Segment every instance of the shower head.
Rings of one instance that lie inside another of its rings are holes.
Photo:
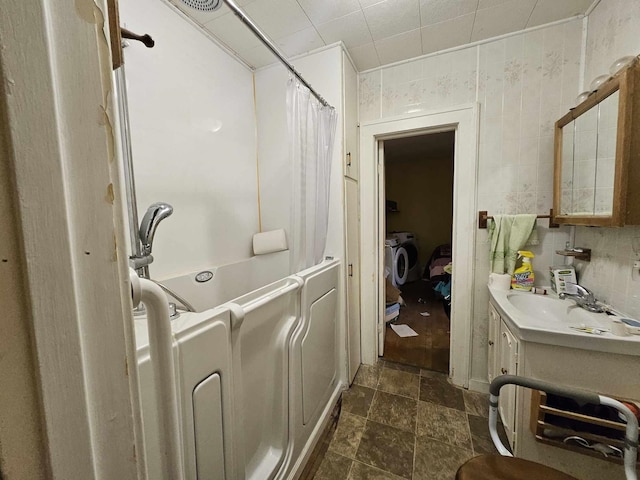
[[[150,255],[152,249],[154,234],[160,222],[173,213],[173,207],[167,203],[161,202],[150,205],[141,222],[139,230],[139,234],[143,249],[143,253],[146,255]]]
[[[216,10],[223,4],[223,0],[180,0],[185,4],[190,7],[201,11],[208,12]]]

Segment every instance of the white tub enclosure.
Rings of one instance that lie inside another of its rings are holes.
[[[173,322],[176,387],[180,399],[181,439],[185,478],[203,480],[260,480],[293,478],[299,474],[315,444],[344,385],[339,378],[339,334],[337,314],[340,260],[328,260],[317,266],[284,278],[217,307],[200,313],[186,313]],[[137,333],[146,461],[149,478],[165,479],[160,453],[158,405],[155,396],[149,351],[145,341],[146,320],[138,320]]]

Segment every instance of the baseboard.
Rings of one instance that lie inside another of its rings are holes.
[[[489,383],[486,381],[470,379],[469,382],[469,390],[482,393],[489,393]]]

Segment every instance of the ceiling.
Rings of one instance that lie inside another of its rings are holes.
[[[585,13],[594,0],[235,0],[246,13],[287,56],[292,57],[340,41],[344,43],[360,71],[559,20]],[[189,8],[179,0],[169,0],[224,44],[239,55],[246,63],[256,68],[274,63],[275,58],[231,11],[226,5],[213,12],[202,12]]]

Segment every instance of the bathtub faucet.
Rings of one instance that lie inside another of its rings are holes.
[[[133,267],[137,270],[139,275],[144,278],[149,278],[148,269],[148,265],[153,262],[152,249],[155,232],[160,222],[169,216],[173,213],[173,207],[167,203],[161,202],[157,202],[150,206],[142,219],[139,230],[139,237],[142,247],[140,255],[135,255],[131,257]]]

